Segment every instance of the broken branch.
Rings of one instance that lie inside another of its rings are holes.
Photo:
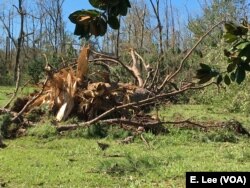
[[[17,115],[13,118],[12,117],[12,121],[16,121],[25,111],[33,102],[41,96],[47,83],[48,79],[48,77],[47,77],[43,85],[42,90],[38,93],[39,94],[35,96],[28,102],[27,103]]]

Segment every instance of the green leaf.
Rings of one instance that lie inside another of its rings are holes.
[[[80,36],[80,38],[84,38],[83,37],[87,39],[89,39],[90,35],[91,36],[89,32],[90,28],[89,29],[89,25],[82,25],[76,24],[76,25],[75,29],[74,34]]]
[[[113,29],[119,29],[120,25],[118,18],[114,16],[112,16],[108,18],[108,22],[109,26]]]
[[[70,14],[69,16],[69,20],[73,23],[77,23],[78,19],[79,20],[78,16],[79,17],[80,14],[81,16],[82,12],[83,11],[79,10],[77,11],[76,11]]]
[[[222,75],[218,75],[220,76],[218,77],[216,82],[218,86],[220,84],[222,84],[220,83],[224,80],[223,79]]]
[[[240,36],[245,35],[248,33],[248,28],[243,26],[238,26],[237,29],[237,35],[242,35]]]
[[[202,69],[211,70],[211,67],[210,66],[206,64],[200,63],[200,66]]]
[[[244,49],[242,49],[238,56],[241,57],[246,57],[246,60],[244,61],[249,61],[250,59],[250,41],[248,46],[247,44]]]
[[[96,10],[85,10],[84,9],[83,14],[86,15],[93,17],[97,17],[101,15],[101,12],[100,12]]]
[[[90,30],[88,31],[92,34],[90,35],[99,36],[99,30],[97,26],[97,22],[95,21],[93,21],[89,23]]]
[[[113,6],[109,6],[108,11],[108,16],[110,17],[114,16],[116,17],[120,15],[122,16],[126,16],[128,11],[128,8],[131,7],[129,1],[127,0],[119,0],[119,4]]]
[[[96,10],[79,10],[77,11],[76,11],[70,14],[69,17],[69,18],[71,22],[76,24],[77,23],[81,20],[82,17],[86,17],[87,16],[91,17],[92,20],[95,17],[101,16],[99,15],[102,13]]]
[[[104,21],[104,19],[100,18],[97,23],[97,27],[99,30],[99,35],[101,36],[105,35],[105,34],[107,31],[107,22]]]
[[[125,0],[127,3],[127,5],[130,9],[131,7],[131,5],[129,0]]]
[[[246,76],[246,73],[244,67],[240,66],[238,66],[238,69],[237,67],[235,75],[236,77],[236,82],[239,84],[241,84],[244,80]]]
[[[107,9],[108,4],[104,2],[102,1],[104,0],[89,0],[89,3],[94,7],[98,9],[105,10]]]
[[[235,73],[236,72],[232,72],[230,75],[230,79],[233,81],[235,81],[236,78]]]
[[[119,6],[119,11],[120,15],[125,16],[127,15],[129,5],[128,7],[128,5],[127,0],[121,0]]]
[[[205,76],[208,75],[210,75],[210,70],[204,69],[198,69],[196,72],[196,78],[201,79]]]
[[[230,63],[227,68],[227,72],[229,73],[233,71],[236,67],[236,63]]]
[[[80,36],[80,38],[84,37],[87,39],[88,39],[93,35],[95,36],[104,35],[106,32],[104,20],[100,17],[101,13],[99,11],[95,10],[80,10],[72,13],[69,17],[70,21],[71,21],[76,24],[74,34]],[[98,24],[101,19],[102,19],[102,25]]]
[[[232,22],[228,22],[224,24],[224,25],[226,32],[227,33],[228,33],[239,36],[246,35],[248,31],[248,28],[247,28],[243,26],[236,25],[236,24]]]
[[[250,67],[249,63],[244,63],[244,66],[243,64],[245,71],[250,71]]]
[[[117,6],[120,2],[122,0],[109,0],[108,2],[109,6]]]
[[[198,84],[203,84],[211,80],[212,78],[212,76],[208,75],[205,76],[201,79],[199,80]]]
[[[113,7],[110,8],[108,13],[109,17],[117,17],[120,13],[119,7],[117,6]]]
[[[242,50],[246,48],[250,45],[250,42],[242,42],[244,43],[240,43],[240,44],[236,46],[236,48]]]
[[[234,35],[237,30],[237,25],[236,25],[232,22],[228,22],[224,24],[224,26],[227,34],[228,33],[233,34]]]
[[[239,38],[238,37],[230,33],[225,33],[223,36],[223,37],[225,41],[225,42],[230,43],[231,43],[235,41]]]
[[[225,75],[224,80],[224,81],[226,85],[230,85],[231,83],[231,81],[228,75]]]

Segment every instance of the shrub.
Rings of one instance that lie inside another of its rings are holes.
[[[108,137],[112,139],[120,139],[125,138],[129,136],[132,136],[132,133],[129,131],[125,130],[118,126],[114,125],[115,126],[111,126],[108,130]]]
[[[206,134],[201,137],[201,141],[206,142],[224,142],[237,143],[239,139],[238,138],[232,131],[228,131],[222,130],[220,131],[216,131],[210,132]]]
[[[45,63],[42,59],[34,59],[33,61],[29,63],[28,68],[28,75],[33,79],[31,80],[35,83],[38,83],[41,76],[41,72],[42,73],[44,69]]]
[[[97,123],[93,125],[92,124],[89,128],[88,126],[87,135],[87,137],[99,138],[103,138],[107,136],[108,134],[108,127],[102,124],[98,123]]]
[[[40,138],[46,138],[53,137],[57,135],[57,131],[55,127],[49,124],[44,124],[42,125],[38,125],[34,127],[29,129],[28,131],[28,135],[30,136],[34,136]]]
[[[15,133],[14,135],[15,130],[17,130],[17,125],[11,122],[11,117],[8,113],[7,115],[0,116],[0,133],[4,138],[8,138],[15,137]]]

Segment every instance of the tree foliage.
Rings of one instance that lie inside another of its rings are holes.
[[[112,29],[119,29],[120,25],[119,18],[119,16],[126,16],[129,8],[131,7],[129,0],[108,0],[110,1],[104,0],[89,0],[90,4],[96,9],[88,10],[78,10],[72,13],[69,17],[70,21],[76,25],[75,28],[74,34],[80,36],[80,38],[85,37],[83,38],[89,39],[92,35],[97,36],[103,36],[107,31],[108,24]]]
[[[246,74],[250,69],[250,31],[250,25],[246,20],[242,20],[242,23],[239,25],[233,22],[226,22],[224,25],[224,32],[223,37],[224,41],[229,47],[224,49],[224,54],[227,58],[228,64],[226,67],[226,71],[216,70],[212,69],[209,65],[204,64],[200,64],[201,68],[197,72],[196,77],[200,80],[199,83],[204,83],[210,80],[214,77],[217,77],[217,84],[221,84],[224,80],[225,85],[229,85],[233,82],[240,84],[245,80]]]
[[[225,25],[225,29],[224,38],[225,42],[229,44],[230,48],[224,50],[224,53],[227,58],[229,63],[227,67],[227,72],[226,76],[230,76],[231,80],[232,81],[236,81],[239,85],[245,79],[247,70],[248,71],[250,71],[250,44],[249,29],[249,25],[247,21],[243,20],[241,25],[238,25],[234,23],[230,22],[226,23]]]

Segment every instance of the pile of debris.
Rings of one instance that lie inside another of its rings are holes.
[[[105,78],[106,82],[94,82],[88,78],[89,61],[90,47],[84,47],[81,51],[76,63],[77,66],[70,66],[63,68],[56,72],[47,61],[45,69],[47,74],[47,78],[41,87],[42,88],[40,92],[36,92],[27,97],[17,100],[13,106],[11,111],[16,111],[15,119],[19,118],[24,115],[27,115],[35,109],[46,106],[51,113],[55,115],[55,119],[57,123],[67,120],[71,116],[76,116],[82,121],[84,125],[89,125],[101,120],[105,120],[108,123],[117,123],[135,127],[144,126],[149,131],[149,125],[155,125],[151,128],[155,131],[155,127],[159,126],[162,131],[164,128],[161,124],[157,125],[160,120],[148,116],[142,115],[140,104],[141,101],[146,100],[151,97],[151,93],[147,90],[134,84],[115,82],[111,82],[108,74],[105,74]],[[58,126],[58,130],[70,129],[70,125],[62,128]],[[74,126],[74,130],[78,126]],[[78,67],[75,70],[74,67]]]

